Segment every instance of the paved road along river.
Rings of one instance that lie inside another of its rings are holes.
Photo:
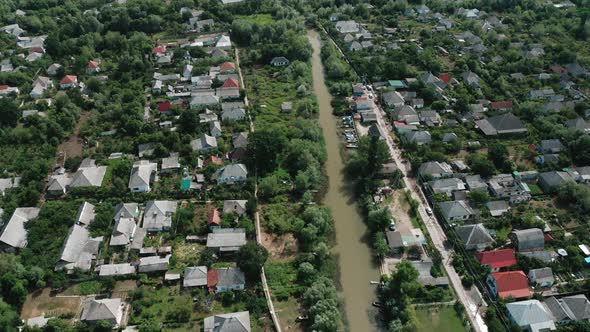
[[[326,171],[329,178],[329,187],[323,203],[331,208],[335,223],[336,235],[336,243],[335,251],[339,258],[340,278],[341,291],[344,298],[347,330],[355,332],[361,332],[378,330],[375,321],[375,308],[370,304],[375,298],[375,285],[370,284],[370,280],[378,280],[379,276],[378,266],[373,263],[371,253],[365,238],[367,233],[367,229],[352,197],[343,173],[344,164],[340,152],[340,139],[337,127],[337,119],[332,115],[331,96],[325,83],[323,67],[320,56],[321,42],[320,35],[315,31],[309,30],[308,37],[313,49],[312,62],[313,88],[319,104],[319,118],[323,131],[326,144],[327,154]]]

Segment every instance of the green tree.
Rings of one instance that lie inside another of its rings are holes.
[[[480,206],[490,201],[490,196],[488,192],[484,190],[471,190],[467,195],[468,199],[474,202],[478,205]]]
[[[504,171],[507,172],[511,171],[511,163],[509,159],[509,154],[508,150],[505,145],[497,143],[489,146],[488,149],[488,158],[491,160],[495,167]]]
[[[18,106],[15,101],[5,97],[0,99],[0,127],[15,127],[20,116],[18,110]]]
[[[259,277],[261,270],[269,255],[267,250],[256,242],[249,242],[241,247],[238,251],[236,258],[238,267],[250,278],[255,279]]]

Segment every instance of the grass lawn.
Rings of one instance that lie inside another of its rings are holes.
[[[536,184],[528,183],[530,184],[527,184],[530,190],[530,194],[533,195],[538,195],[543,194],[543,192],[541,188]]]
[[[422,307],[416,308],[417,318],[419,322],[418,331],[421,332],[444,331],[451,331],[455,332],[460,331],[467,331],[461,320],[455,311],[452,306],[444,306],[442,307],[432,307],[428,308]]]

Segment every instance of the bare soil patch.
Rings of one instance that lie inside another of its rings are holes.
[[[298,246],[297,241],[294,236],[290,233],[279,235],[268,233],[262,230],[261,235],[261,243],[269,252],[271,256],[274,260],[284,261],[294,259],[298,251]]]
[[[87,122],[91,115],[91,111],[83,111],[73,132],[67,139],[59,145],[57,149],[58,153],[65,153],[65,158],[80,156],[82,155],[84,148],[83,140],[80,136],[80,130],[85,123]]]
[[[125,281],[120,281],[116,282],[115,286],[113,289],[111,298],[119,298],[123,299],[123,300],[127,298],[129,292],[135,290],[137,287],[137,282],[134,280],[123,280]]]
[[[45,288],[45,289],[29,294],[23,306],[21,313],[21,319],[28,319],[34,317],[43,315],[48,316],[53,316],[53,317],[68,313],[73,313],[77,314],[79,312],[83,297],[79,296],[68,296],[51,294],[51,288]]]

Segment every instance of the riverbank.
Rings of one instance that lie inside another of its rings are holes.
[[[375,297],[375,286],[370,284],[370,280],[379,280],[379,271],[373,260],[366,236],[368,232],[361,216],[357,210],[354,199],[344,176],[344,164],[340,151],[340,143],[336,123],[336,118],[332,116],[331,96],[325,83],[323,66],[320,55],[321,41],[318,33],[310,30],[307,35],[313,49],[312,63],[313,89],[318,101],[319,111],[319,121],[323,130],[327,153],[327,160],[325,165],[326,173],[329,179],[329,184],[323,203],[330,208],[333,215],[336,233],[336,240],[335,253],[338,258],[340,276],[339,284],[344,303],[347,330],[354,331],[371,331],[376,329],[375,320],[376,312],[371,303]]]

